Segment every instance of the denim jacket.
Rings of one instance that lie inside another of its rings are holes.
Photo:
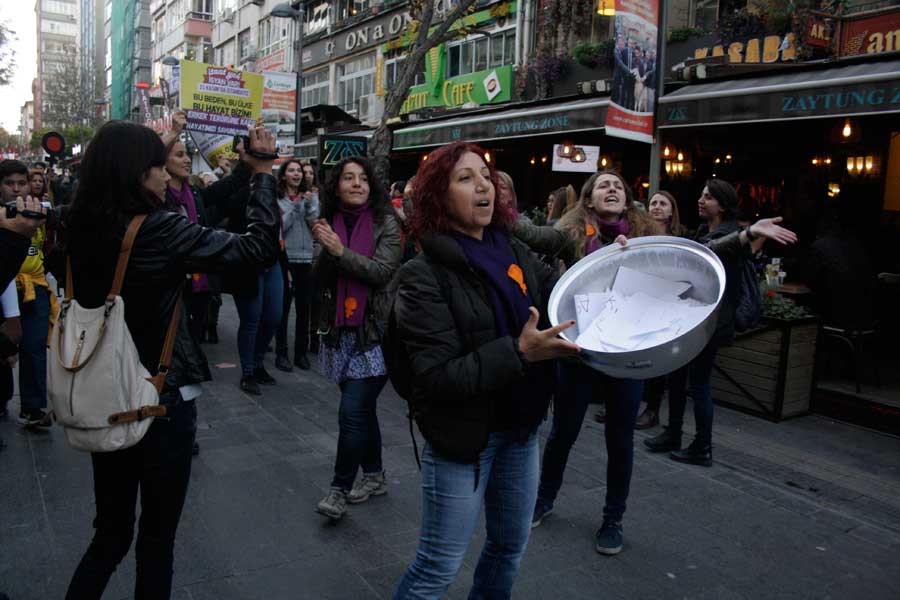
[[[319,202],[317,194],[313,194],[309,200],[292,202],[286,195],[280,198],[278,203],[282,213],[283,233],[287,258],[289,263],[312,263],[314,250],[311,228],[314,222],[319,216]]]

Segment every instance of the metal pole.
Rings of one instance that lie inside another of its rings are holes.
[[[298,34],[296,58],[296,83],[295,108],[294,156],[298,155],[302,132],[301,127],[302,89],[302,74],[303,68],[302,61],[303,39],[303,22],[304,12],[301,8],[295,22],[298,30]]]
[[[667,23],[667,0],[659,0],[659,25],[657,45],[657,88],[654,106],[654,126],[655,132],[654,141],[651,146],[649,181],[650,185],[648,199],[659,190],[659,185],[661,166],[661,150],[663,143],[663,132],[657,128],[660,112],[660,100],[664,93],[666,65]]]

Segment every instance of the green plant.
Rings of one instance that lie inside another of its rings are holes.
[[[764,313],[765,317],[788,321],[801,319],[813,316],[810,312],[792,300],[774,292],[772,289],[763,294]]]
[[[542,226],[546,224],[547,220],[547,209],[544,207],[535,207],[527,211],[523,214],[530,219],[534,225]]]
[[[580,44],[574,47],[571,54],[573,59],[581,65],[592,68],[602,65],[610,61],[612,48],[614,47],[614,40],[606,40],[598,43],[586,43]]]
[[[679,28],[675,28],[668,31],[667,38],[668,43],[677,43],[686,41],[693,37],[701,37],[710,33],[708,30],[700,28],[688,27],[683,27]]]
[[[743,8],[718,19],[716,32],[723,43],[764,34],[767,32],[768,10],[764,8],[758,8],[754,10]]]

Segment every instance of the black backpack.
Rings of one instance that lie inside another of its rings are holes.
[[[741,290],[735,314],[735,329],[740,332],[755,328],[760,324],[764,310],[762,297],[758,282],[757,274],[752,260],[744,259],[741,269]]]
[[[421,470],[419,454],[413,428],[413,423],[416,412],[413,403],[412,383],[413,377],[410,357],[405,345],[400,341],[395,306],[397,294],[395,289],[392,295],[393,299],[389,313],[387,328],[382,340],[382,350],[390,381],[398,395],[407,402],[407,416],[417,464]],[[423,256],[424,268],[430,269],[438,282],[443,297],[449,304],[450,298],[449,279],[445,270]]]

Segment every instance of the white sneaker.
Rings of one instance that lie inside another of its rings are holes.
[[[338,489],[330,489],[325,498],[318,503],[315,510],[321,514],[325,515],[335,520],[340,519],[346,511],[346,501],[347,497],[346,493]]]
[[[376,475],[364,475],[354,486],[347,498],[348,502],[355,504],[361,503],[367,501],[372,496],[384,495],[387,491],[387,486],[384,472]]]

